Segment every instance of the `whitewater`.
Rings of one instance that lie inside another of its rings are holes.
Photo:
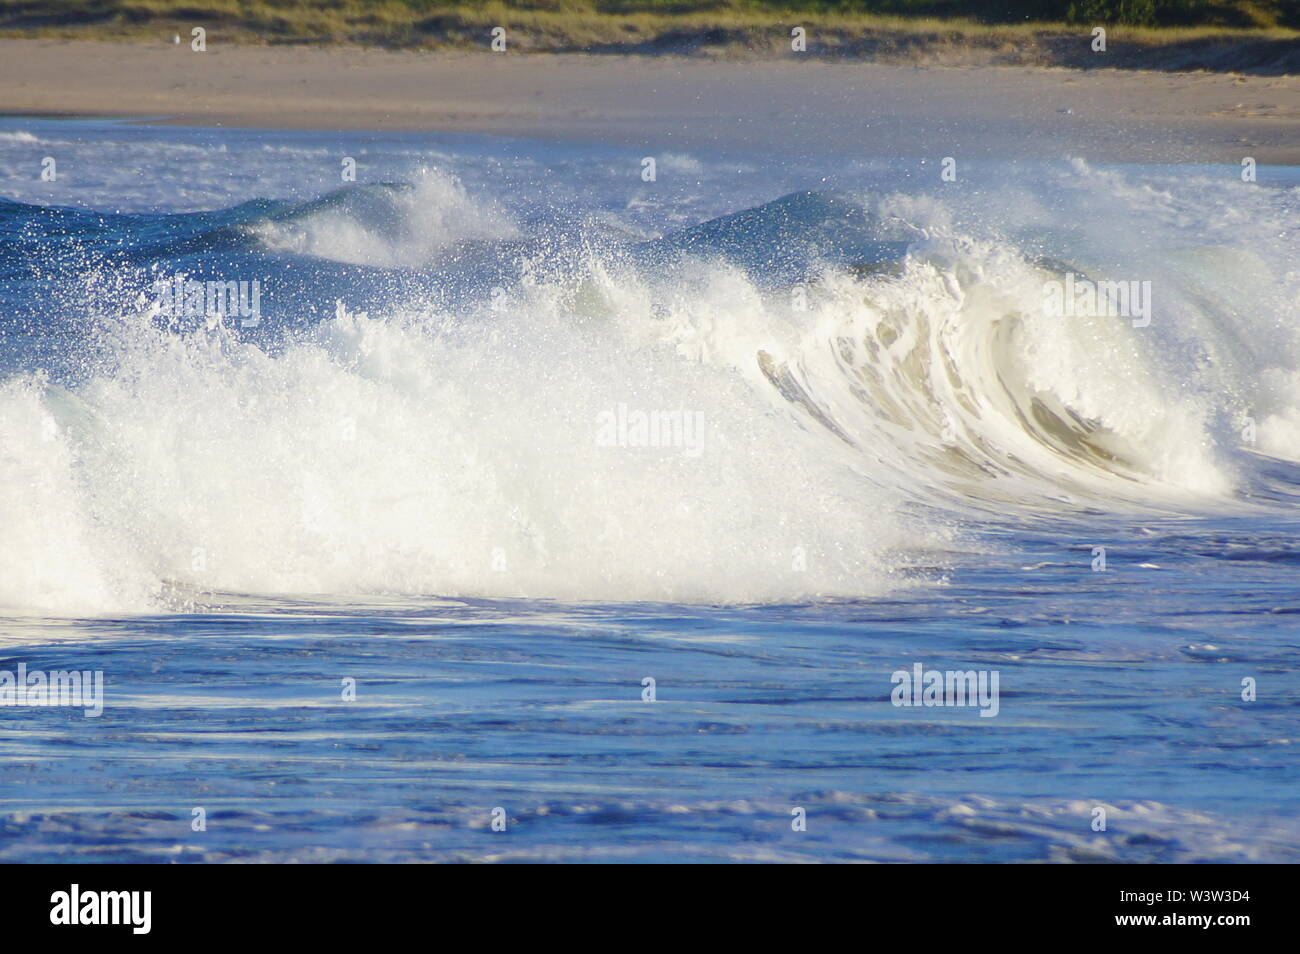
[[[222,131],[27,119],[0,124],[0,669],[103,670],[105,710],[92,724],[54,709],[1,709],[0,858],[107,860],[714,860],[1297,861],[1300,852],[1295,806],[1300,449],[1300,174],[1272,166],[1245,182],[1238,167],[991,161],[965,163],[949,182],[937,160],[856,161],[665,153],[647,181],[642,157],[604,147],[474,137]],[[1002,696],[993,719],[966,708],[891,705],[891,674],[914,667],[992,673]],[[243,310],[180,307],[186,289],[241,282]],[[514,820],[507,834],[490,825],[498,805]],[[53,154],[61,174],[42,182],[41,159]],[[222,822],[190,830],[196,806]],[[807,810],[807,831],[791,830],[792,808]]]

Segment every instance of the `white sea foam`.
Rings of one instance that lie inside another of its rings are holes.
[[[0,556],[0,604],[55,609],[165,605],[165,588],[263,593],[406,592],[452,595],[735,601],[881,593],[900,563],[890,550],[925,538],[915,527],[905,536],[890,512],[897,496],[862,484],[821,433],[807,431],[789,410],[776,409],[725,362],[686,361],[670,344],[628,340],[604,303],[575,316],[561,287],[540,287],[520,294],[505,314],[342,316],[321,325],[278,356],[202,331],[180,339],[156,330],[139,315],[119,329],[118,370],[69,393],[34,379],[8,382],[0,406],[8,453],[0,520],[18,530]],[[699,455],[669,447],[601,446],[600,415],[621,404],[641,410],[693,413],[703,422]],[[632,314],[625,283],[604,290],[625,295],[617,316],[630,327],[655,323],[648,309]],[[36,423],[48,415],[58,426],[46,440]],[[715,302],[704,302],[698,312],[717,321]]]
[[[471,199],[458,179],[436,170],[428,170],[410,190],[378,187],[341,194],[339,200],[287,221],[264,221],[254,227],[268,250],[310,255],[345,263],[392,267],[428,265],[444,250],[466,241],[497,241],[517,237],[518,231],[504,212],[489,201]]]
[[[437,309],[417,300],[384,316],[339,315],[269,352],[226,331],[162,332],[144,314],[103,320],[113,363],[70,391],[27,373],[0,386],[0,606],[69,613],[172,607],[216,593],[377,593],[731,602],[881,594],[904,580],[913,561],[934,562],[967,512],[1124,505],[1187,509],[1236,505],[1254,451],[1300,460],[1300,345],[1293,320],[1296,285],[1274,236],[1298,197],[1223,190],[1210,207],[1225,210],[1190,241],[1169,242],[1206,211],[1189,192],[1167,193],[1080,165],[1059,183],[1054,206],[1007,186],[1008,227],[1025,231],[1069,213],[1078,237],[1065,268],[1102,269],[1088,249],[1109,248],[1156,291],[1155,321],[1143,329],[1116,318],[1044,314],[1043,285],[1062,269],[997,233],[974,238],[963,229],[960,205],[922,196],[887,196],[869,204],[879,217],[905,220],[920,238],[903,261],[865,275],[834,267],[807,282],[806,307],[704,253],[642,269],[594,252],[578,274],[532,275],[494,305],[477,300]],[[264,247],[372,266],[426,265],[457,242],[514,239],[520,232],[507,215],[446,176],[430,175],[412,190],[370,189],[256,227]],[[700,422],[698,455],[672,440],[600,439],[609,418],[679,414]],[[1122,213],[1116,202],[1139,210],[1148,238],[1103,233]],[[1245,414],[1256,423],[1257,444],[1240,441],[1237,421]],[[1159,252],[1143,251],[1151,233],[1166,237]],[[1232,230],[1258,227],[1246,244]]]

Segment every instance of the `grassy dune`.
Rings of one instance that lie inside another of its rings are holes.
[[[493,27],[505,27],[511,50],[665,53],[726,56],[786,54],[793,25],[807,28],[809,56],[886,60],[1233,70],[1274,74],[1300,72],[1300,3],[1295,0],[842,0],[503,0],[448,2],[437,0],[0,0],[0,35],[96,38],[155,38],[176,33],[187,37],[193,25],[227,41],[274,43],[346,43],[405,48],[485,48]],[[1087,35],[1095,24],[1108,27],[1108,56],[1098,57],[1088,48]]]

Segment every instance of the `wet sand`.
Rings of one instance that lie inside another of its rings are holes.
[[[506,53],[396,52],[369,49],[209,45],[207,52],[193,52],[187,44],[0,39],[0,113],[121,116],[192,125],[335,130],[414,130],[479,133],[605,143],[650,149],[706,149],[865,156],[1083,158],[1104,161],[1221,162],[1300,163],[1300,77],[998,67],[932,67],[803,61],[789,57],[767,61],[716,61],[678,57]]]

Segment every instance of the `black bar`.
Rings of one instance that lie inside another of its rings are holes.
[[[529,876],[508,875],[503,882],[485,873],[406,866],[75,866],[36,866],[21,871],[21,884],[7,891],[6,936],[11,942],[26,938],[81,940],[113,937],[129,943],[149,939],[219,942],[249,939],[331,943],[432,929],[445,938],[455,929],[534,930],[533,939],[578,937],[613,919],[631,930],[681,934],[696,917],[736,933],[766,932],[774,920],[794,929],[823,930],[838,923],[859,938],[923,940],[931,932],[936,944],[1022,940],[1069,942],[1082,937],[1193,939],[1225,944],[1286,930],[1291,917],[1282,911],[1291,894],[1290,871],[1278,866],[869,866],[827,890],[825,882],[765,881],[756,892],[743,873],[729,870],[725,882],[694,872],[661,879],[639,873],[630,881],[591,885],[586,874],[546,873],[544,887]],[[142,893],[129,909],[118,895],[122,923],[114,925],[52,924],[52,914],[74,883],[87,916],[99,905],[99,892],[149,892],[148,933],[135,933],[144,920]]]

